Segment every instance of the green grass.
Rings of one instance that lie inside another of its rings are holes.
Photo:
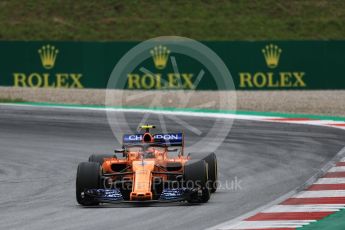
[[[299,230],[341,230],[345,229],[345,220],[344,222],[345,214],[345,209],[342,209],[342,210],[335,213],[323,219],[305,226],[300,228],[296,228]]]
[[[26,102],[22,99],[18,98],[0,98],[0,103],[11,103]]]
[[[339,0],[288,0],[233,0],[229,1],[221,0],[216,1],[210,0],[192,0],[188,1],[180,0],[163,1],[149,0],[144,1],[134,0],[76,0],[72,1],[68,0],[53,1],[49,0],[1,0],[0,5],[0,40],[141,40],[164,35],[173,35],[184,36],[200,40],[246,40],[289,39],[308,40],[345,39],[345,1]]]

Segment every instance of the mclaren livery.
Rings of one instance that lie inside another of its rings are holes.
[[[97,205],[101,203],[110,203],[133,202],[137,203],[186,201],[190,203],[206,203],[210,198],[210,194],[217,190],[217,159],[214,153],[205,154],[200,152],[196,153],[189,153],[186,157],[184,153],[184,138],[183,133],[173,133],[153,134],[149,131],[155,127],[150,125],[141,126],[141,128],[145,132],[136,134],[127,134],[123,136],[123,145],[121,150],[115,150],[115,154],[101,155],[90,155],[88,162],[83,162],[79,164],[76,178],[76,198],[78,203],[84,206],[90,206]]]

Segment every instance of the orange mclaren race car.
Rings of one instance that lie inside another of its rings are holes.
[[[184,140],[183,133],[152,134],[150,131],[155,126],[146,125],[141,127],[146,132],[135,134],[127,134],[123,136],[123,147],[119,150],[115,150],[115,154],[110,155],[91,155],[88,162],[83,162],[79,164],[77,172],[76,183],[76,198],[78,203],[85,206],[97,205],[101,203],[139,202],[162,202],[185,201],[192,203],[204,203],[208,201],[211,193],[214,193],[217,189],[217,159],[214,153],[207,154],[199,153],[184,155]]]

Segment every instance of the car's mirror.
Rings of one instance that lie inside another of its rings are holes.
[[[122,153],[122,157],[126,157],[127,155],[126,151],[123,149],[119,150],[114,150],[115,153]]]

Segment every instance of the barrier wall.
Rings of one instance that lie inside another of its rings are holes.
[[[296,89],[300,90],[319,89],[345,89],[345,41],[262,41],[258,42],[202,42],[213,50],[223,61],[230,70],[236,89],[245,90]],[[106,88],[109,77],[115,65],[127,51],[134,47],[139,42],[55,42],[45,41],[41,42],[3,41],[0,44],[0,86],[29,87],[76,88]],[[153,46],[147,59],[131,71],[122,76],[127,79],[124,89],[155,89],[159,90],[168,89],[179,89],[216,90],[217,86],[211,73],[198,61],[189,57],[174,52],[171,48],[157,46],[155,51]],[[171,56],[175,58],[178,68],[178,75],[175,71],[171,61]],[[197,77],[202,69],[205,73],[199,83]],[[141,67],[145,68],[149,73],[141,71]]]

